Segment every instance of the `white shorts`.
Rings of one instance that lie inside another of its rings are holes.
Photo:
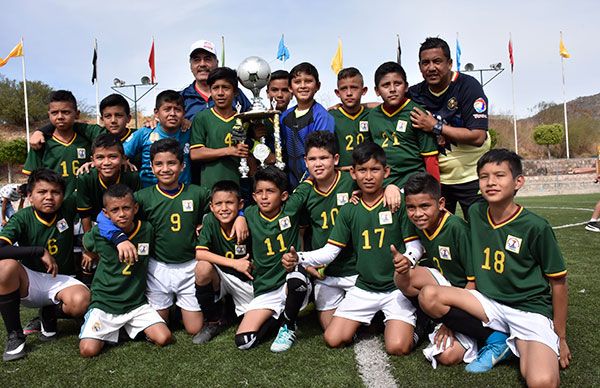
[[[455,340],[465,349],[465,353],[463,356],[463,362],[469,363],[475,360],[478,351],[477,342],[473,338],[454,332]],[[442,324],[438,324],[433,332],[429,334],[429,338],[430,344],[424,349],[422,351],[426,359],[430,361],[435,370],[437,367],[437,359],[434,357],[444,352],[444,351],[436,346],[434,338]],[[450,346],[450,339],[448,339],[446,345],[446,346]]]
[[[247,311],[263,309],[268,309],[273,311],[273,318],[278,319],[281,313],[284,311],[287,294],[286,284],[285,283],[277,289],[260,295],[252,299],[247,308]],[[287,275],[286,279],[294,277],[301,277],[307,284],[308,289],[300,310],[304,309],[308,303],[312,288],[312,284],[308,278],[299,272],[292,272]]]
[[[347,292],[345,297],[336,310],[334,316],[352,320],[366,324],[370,324],[373,317],[378,311],[382,311],[385,316],[384,322],[391,320],[401,320],[415,327],[416,319],[415,308],[409,300],[398,289],[388,292],[373,292],[364,290],[355,286]]]
[[[353,276],[339,277],[333,277],[329,276],[322,280],[317,279],[314,286],[315,300],[315,306],[317,311],[324,311],[336,309],[344,298],[346,294],[346,292],[354,286],[358,275],[351,275]]]
[[[114,343],[118,343],[119,334],[119,330],[123,327],[129,336],[132,339],[147,328],[158,323],[164,323],[164,321],[156,311],[149,304],[145,304],[125,314],[110,314],[98,308],[93,308],[86,313],[79,337],[81,339],[94,339]]]
[[[451,283],[440,273],[438,269],[433,268],[429,267],[422,267],[429,271],[439,285],[444,286],[451,286]]]
[[[87,289],[87,287],[82,282],[68,275],[57,275],[53,278],[51,274],[34,271],[24,266],[29,282],[28,293],[27,297],[21,299],[21,303],[26,307],[35,308],[58,304],[59,302],[56,297],[59,292],[69,287],[81,285]]]
[[[539,313],[528,312],[516,309],[502,304],[487,297],[475,290],[469,290],[480,302],[489,321],[483,325],[497,331],[509,333],[509,337],[507,343],[512,352],[519,358],[519,354],[516,344],[516,339],[531,341],[535,341],[544,344],[553,350],[559,356],[559,338],[554,329],[552,320]]]
[[[195,294],[195,277],[194,272],[197,260],[191,260],[187,262],[174,264],[161,262],[150,257],[148,264],[147,283],[147,289],[146,293],[149,304],[156,310],[163,310],[172,306],[176,299],[175,304],[184,310],[196,312],[201,310]]]
[[[227,295],[231,295],[235,305],[235,312],[238,317],[244,314],[248,308],[249,303],[253,300],[253,286],[251,281],[246,282],[231,274],[225,272],[215,265],[214,267],[220,278],[220,291],[217,300],[221,299]]]

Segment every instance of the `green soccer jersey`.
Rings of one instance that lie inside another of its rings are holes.
[[[165,192],[156,185],[145,188],[135,193],[135,197],[139,205],[140,210],[138,214],[140,218],[150,222],[156,234],[154,243],[155,255],[155,260],[167,263],[183,263],[195,259],[195,243],[196,238],[195,231],[197,226],[202,223],[202,216],[207,211],[210,195],[210,191],[204,187],[193,185],[182,184],[178,192],[172,195]]]
[[[80,133],[87,138],[92,142],[98,136],[105,133],[109,133],[105,127],[95,124],[75,123],[73,128],[76,132]],[[125,131],[118,137],[121,142],[125,142],[129,136],[133,133],[134,130],[125,127]]]
[[[367,116],[370,110],[361,106],[360,111],[354,115],[350,115],[341,107],[335,110],[329,112],[334,117],[335,123],[335,127],[334,132],[338,141],[339,147],[339,167],[352,166],[352,153],[355,147],[366,140],[371,140]]]
[[[307,214],[312,230],[311,245],[312,249],[317,249],[323,247],[326,243],[335,223],[341,207],[349,201],[353,191],[356,187],[355,183],[348,172],[342,171],[337,171],[335,181],[331,188],[326,192],[320,191],[311,179],[305,180],[297,187],[296,191],[308,191],[304,204],[303,209]],[[333,262],[328,265],[325,270],[326,276],[336,276],[338,277],[356,275],[356,256],[351,245],[347,245]],[[295,192],[292,197],[297,193]]]
[[[130,265],[120,261],[117,250],[113,243],[101,236],[97,226],[84,235],[83,244],[85,250],[96,253],[100,258],[94,276],[91,288],[91,301],[89,309],[98,308],[105,312],[112,314],[125,314],[148,302],[145,295],[148,258],[152,253],[152,247],[154,239],[153,229],[149,223],[137,221],[136,227],[128,237],[129,241],[137,247],[138,261]]]
[[[48,168],[57,172],[65,179],[66,183],[65,197],[69,196],[75,190],[76,170],[84,163],[90,161],[90,155],[91,141],[79,134],[75,133],[72,139],[67,143],[62,142],[55,137],[49,138],[40,150],[29,150],[23,169],[23,173],[29,175],[33,170],[44,167]]]
[[[286,203],[279,214],[270,219],[263,215],[259,210],[257,205],[249,206],[245,211],[245,215],[252,238],[252,253],[254,268],[253,274],[254,278],[253,283],[255,297],[277,289],[285,283],[286,272],[281,262],[283,254],[287,252],[292,245],[296,245],[299,234],[299,210],[291,203]]]
[[[207,250],[213,253],[227,258],[233,260],[243,257],[251,252],[251,247],[246,244],[237,245],[236,237],[229,237],[222,228],[219,222],[216,218],[213,213],[208,213],[203,220],[203,226],[198,237],[196,245],[196,250]],[[222,271],[235,276],[244,281],[250,281],[247,276],[229,267],[219,266]]]
[[[83,174],[77,177],[76,185],[77,191],[77,210],[82,217],[89,215],[94,218],[100,211],[103,207],[103,196],[108,187],[99,175],[97,169],[93,168],[88,174]],[[141,186],[139,175],[137,172],[126,171],[122,170],[119,175],[115,183],[119,183],[124,184],[130,188],[135,192],[139,190]]]
[[[358,274],[356,286],[362,289],[373,292],[388,292],[396,289],[393,279],[394,268],[390,245],[394,244],[400,253],[405,250],[405,242],[418,239],[414,226],[408,219],[403,206],[397,213],[391,213],[388,208],[383,206],[383,196],[374,205],[368,206],[361,200],[358,205],[349,203],[341,207],[334,227],[327,242],[343,248],[352,243],[356,254],[356,270]]]
[[[190,149],[205,147],[216,149],[227,147],[234,145],[231,132],[235,122],[234,117],[226,119],[217,114],[213,107],[200,112],[194,116],[191,129],[190,144]],[[239,174],[238,170],[240,158],[228,156],[209,161],[202,162],[200,184],[205,187],[211,189],[216,182],[223,180],[231,180],[239,184]]]
[[[548,278],[560,278],[566,276],[566,269],[564,260],[552,229],[546,220],[519,206],[516,212],[509,218],[499,223],[495,223],[490,216],[487,203],[478,201],[469,208],[469,215],[471,235],[471,258],[477,288],[482,294],[501,303],[520,310],[542,314],[551,319],[553,313],[551,291]]]
[[[469,226],[464,220],[457,216],[453,215],[449,212],[445,212],[442,216],[441,220],[435,231],[431,235],[424,230],[417,230],[417,233],[427,253],[418,264],[437,269],[453,286],[463,288],[467,285],[467,277],[472,277],[471,268],[467,265],[469,256],[470,236]]]
[[[383,109],[383,104],[371,110],[368,116],[368,126],[372,139],[386,151],[387,163],[391,170],[390,176],[385,182],[396,184],[399,188],[403,186],[411,174],[421,171],[425,171],[425,166],[422,156],[438,155],[436,139],[431,133],[426,133],[413,127],[409,113],[416,107],[426,110],[408,99],[395,112],[389,113]]]
[[[73,231],[73,221],[75,217],[75,200],[73,196],[65,199],[57,213],[49,220],[44,219],[32,206],[22,209],[12,216],[7,224],[0,232],[0,238],[12,245],[17,243],[21,246],[33,246],[44,247],[54,258],[58,266],[58,270],[60,274],[72,275],[76,273],[76,268],[73,253],[74,236]],[[21,263],[31,270],[46,273],[46,269],[40,259],[34,260],[25,260]]]

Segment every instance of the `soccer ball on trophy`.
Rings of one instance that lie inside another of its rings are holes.
[[[253,95],[253,105],[250,111],[266,111],[267,109],[262,102],[259,96],[261,89],[266,86],[270,78],[271,72],[269,64],[262,58],[255,56],[251,56],[242,61],[237,70],[237,75],[240,82],[243,86],[251,91]]]

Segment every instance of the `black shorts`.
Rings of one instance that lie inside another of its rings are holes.
[[[480,193],[479,184],[478,180],[474,180],[466,183],[450,185],[441,184],[442,194],[446,200],[446,209],[452,213],[455,214],[457,203],[460,204],[463,214],[463,218],[468,221],[468,208],[474,203],[480,201],[484,201]]]

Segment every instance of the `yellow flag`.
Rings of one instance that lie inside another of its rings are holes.
[[[561,35],[559,47],[559,52],[561,57],[566,58],[570,58],[571,56],[568,52],[565,46],[562,37],[562,33]]]
[[[22,42],[19,42],[8,55],[8,56],[4,59],[0,57],[0,67],[4,66],[8,61],[11,58],[16,57],[23,56],[23,46]]]
[[[338,44],[336,52],[331,62],[331,68],[336,75],[340,72],[339,71],[343,68],[343,63],[342,44],[341,39],[338,39]]]

